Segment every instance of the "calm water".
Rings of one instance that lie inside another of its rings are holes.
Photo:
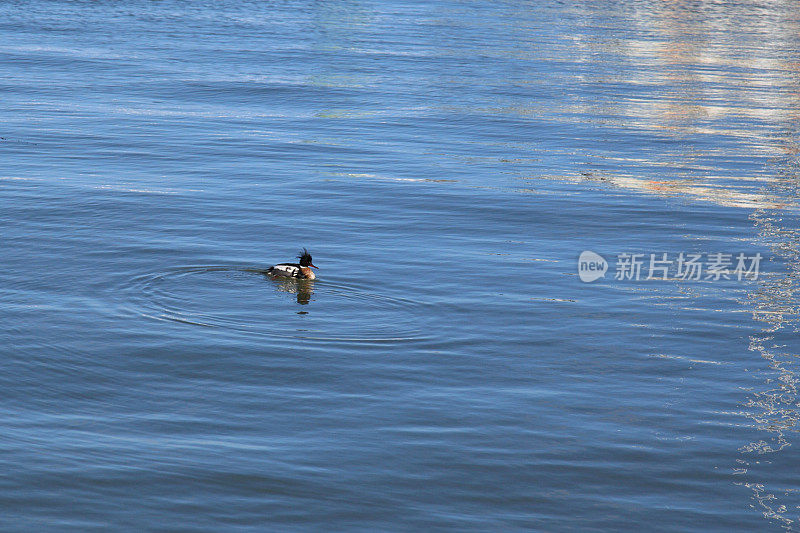
[[[797,185],[800,174],[800,14],[794,1],[708,2],[176,2],[0,2],[0,218],[3,268],[0,272],[0,528],[6,531],[514,531],[800,531],[798,309],[800,250]],[[758,281],[615,280],[613,258],[622,253],[761,253],[765,258]],[[320,279],[302,285],[269,281],[259,270],[292,258],[303,245],[313,253]],[[605,279],[582,284],[576,260],[584,249],[600,253],[612,263]]]

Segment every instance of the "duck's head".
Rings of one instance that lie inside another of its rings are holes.
[[[312,257],[310,253],[304,248],[302,252],[298,256],[300,266],[304,267],[308,267],[319,268],[312,264]]]

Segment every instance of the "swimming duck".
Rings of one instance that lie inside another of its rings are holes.
[[[311,268],[319,268],[312,264],[312,257],[305,248],[298,255],[299,263],[283,263],[272,266],[267,270],[267,274],[274,276],[312,280],[316,277]]]

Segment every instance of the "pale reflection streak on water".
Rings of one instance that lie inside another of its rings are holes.
[[[745,303],[755,321],[765,324],[761,335],[751,337],[748,349],[765,360],[772,372],[760,389],[749,392],[740,413],[758,433],[757,438],[742,446],[733,473],[739,484],[753,491],[752,508],[785,529],[796,530],[800,516],[800,500],[795,479],[786,476],[785,465],[796,464],[798,423],[800,419],[798,350],[797,341],[800,281],[800,235],[794,228],[798,204],[798,122],[800,118],[800,79],[797,52],[800,41],[800,13],[794,3],[782,2],[736,10],[725,4],[703,4],[699,11],[683,3],[667,3],[655,11],[646,10],[631,18],[640,24],[630,37],[575,39],[586,64],[596,64],[598,57],[613,57],[609,64],[626,63],[638,66],[621,71],[587,72],[583,82],[608,88],[626,84],[652,88],[652,97],[628,100],[598,93],[598,100],[578,103],[571,112],[596,119],[601,128],[636,128],[668,142],[652,153],[622,154],[597,148],[586,151],[586,171],[565,178],[576,182],[588,180],[606,186],[662,196],[669,196],[751,210],[761,245],[767,245],[788,264],[784,274],[763,276]],[[642,40],[650,28],[652,40]],[[664,169],[672,170],[672,177],[664,177]],[[656,180],[647,176],[653,168]]]
[[[764,359],[771,371],[763,386],[749,394],[741,414],[750,419],[759,433],[755,439],[740,448],[741,455],[733,472],[742,479],[741,484],[753,491],[754,508],[765,517],[792,531],[796,530],[800,519],[800,497],[791,478],[787,478],[784,465],[797,463],[797,426],[800,419],[800,400],[797,387],[800,382],[799,349],[796,341],[800,303],[797,296],[800,291],[800,232],[787,226],[781,216],[759,209],[751,216],[763,239],[777,256],[785,259],[786,271],[780,275],[762,278],[757,287],[748,297],[754,320],[763,323],[762,333],[750,338],[750,350]],[[791,197],[795,196],[799,165],[797,143],[788,137],[783,144],[786,152],[781,165],[783,180],[775,191]],[[796,138],[797,129],[792,127],[793,133]]]
[[[564,113],[585,117],[596,117],[593,121],[602,129],[645,132],[657,141],[658,150],[626,153],[617,144],[610,150],[595,145],[585,151],[585,171],[569,176],[552,176],[560,179],[597,181],[613,187],[662,196],[679,196],[729,207],[778,209],[797,208],[796,195],[777,194],[770,185],[786,179],[773,173],[773,168],[753,165],[751,160],[781,158],[786,147],[783,140],[798,117],[798,63],[791,51],[798,49],[799,19],[794,5],[786,2],[745,8],[724,3],[695,5],[669,3],[635,12],[590,13],[587,33],[575,37],[578,64],[588,65],[579,83],[598,88],[595,94],[578,102]],[[592,23],[599,28],[620,25],[614,37],[591,27]],[[636,98],[627,98],[620,88],[637,87]],[[622,24],[634,21],[635,27],[626,29]],[[672,174],[665,179],[665,170]]]

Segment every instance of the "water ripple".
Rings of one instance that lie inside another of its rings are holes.
[[[422,302],[387,295],[363,286],[320,280],[269,279],[264,268],[218,265],[179,267],[135,276],[117,289],[126,296],[123,308],[132,313],[155,320],[164,320],[208,328],[221,328],[249,336],[265,336],[279,338],[296,338],[335,342],[406,342],[425,338],[418,312]]]

